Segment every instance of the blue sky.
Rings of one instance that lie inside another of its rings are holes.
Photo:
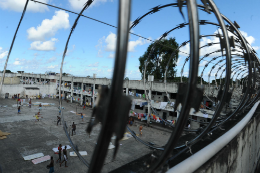
[[[63,51],[71,28],[77,16],[74,14],[39,4],[30,1],[25,15],[19,30],[17,36],[9,61],[7,69],[15,72],[21,70],[26,72],[41,73],[48,71],[59,72]],[[87,76],[96,73],[98,77],[106,77],[110,78],[113,71],[116,34],[116,28],[111,27],[89,19],[81,17],[76,28],[71,37],[65,62],[63,71],[78,76]],[[259,54],[260,50],[260,14],[259,9],[260,5],[260,1],[254,0],[249,1],[241,0],[230,0],[222,1],[218,0],[216,3],[221,13],[228,17],[232,21],[236,21],[240,26],[241,31]],[[0,0],[0,19],[1,23],[0,30],[0,68],[3,69],[7,53],[11,44],[12,39],[24,8],[25,0]],[[132,32],[154,40],[158,39],[163,33],[175,27],[179,24],[185,22],[181,16],[177,8],[167,7],[156,13],[148,16],[141,21],[142,22],[132,29]],[[84,13],[84,15],[100,20],[115,26],[117,26],[118,0],[95,0],[93,4]],[[130,34],[129,50],[126,71],[125,75],[131,79],[140,79],[141,77],[138,67],[140,63],[138,59],[146,50],[150,42]],[[132,7],[131,22],[141,16],[157,5],[163,5],[177,2],[173,0],[132,0]],[[81,0],[38,0],[54,5],[74,11],[79,13],[85,1]],[[189,40],[188,27],[171,32],[168,37],[175,37],[178,43]],[[200,27],[200,31],[201,35],[212,34],[217,31],[217,27],[206,25]],[[200,20],[208,20],[216,23],[215,17],[211,14],[200,11],[199,16]],[[179,75],[185,58],[185,54],[180,54],[177,69]],[[210,42],[218,41],[217,39],[209,37],[201,40],[201,45]],[[208,57],[207,61],[201,62],[200,67],[200,73],[205,65],[212,57]],[[200,53],[206,53],[220,47],[218,46],[204,50]],[[184,69],[184,74],[188,75],[188,64]],[[206,78],[209,70],[210,69],[206,69],[203,77]],[[183,8],[184,15],[187,21],[186,8]],[[181,50],[189,52],[188,47]]]

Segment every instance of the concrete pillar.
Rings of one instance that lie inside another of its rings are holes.
[[[45,74],[44,81],[44,86],[46,81],[46,76]]]
[[[129,93],[129,90],[130,89],[126,88],[126,97]]]
[[[149,127],[150,125],[150,116],[149,116],[151,113],[151,103],[148,103],[148,116],[147,114],[148,118],[147,116],[147,123]],[[150,86],[148,95],[150,100],[151,100],[151,95],[152,85],[152,81],[151,83],[151,88]]]
[[[73,93],[73,88],[74,82],[73,84],[73,79],[72,77],[71,86],[71,99],[70,97],[71,101],[72,104],[73,100],[72,102]]]
[[[93,87],[92,100],[93,101],[92,104],[92,108],[94,108],[95,98],[95,78],[94,80]]]
[[[92,104],[92,108],[94,108],[95,104],[94,106],[95,100],[95,82],[96,74],[93,74],[93,91],[92,95],[93,97],[92,102],[93,100]]]
[[[82,80],[81,87],[81,99],[80,103],[82,106],[83,102],[83,82]]]
[[[65,88],[65,81],[63,81],[63,93],[62,91],[63,95],[63,96],[65,100],[65,96],[64,94],[65,90],[64,92]]]

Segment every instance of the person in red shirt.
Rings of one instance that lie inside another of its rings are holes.
[[[61,157],[62,145],[60,143],[58,148],[59,152],[58,155],[59,153],[59,157],[56,162],[58,163],[58,159],[60,163],[61,161]]]
[[[141,124],[139,128],[140,136],[142,136],[142,132],[143,126]]]

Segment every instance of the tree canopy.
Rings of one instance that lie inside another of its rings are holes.
[[[176,38],[171,38],[167,39],[164,39],[159,42],[161,43],[157,43],[155,42],[151,44],[150,44],[146,51],[139,59],[140,62],[139,69],[142,75],[142,78],[144,78],[145,61],[148,59],[150,53],[152,54],[151,55],[150,60],[146,61],[148,62],[147,67],[145,74],[145,78],[147,79],[148,75],[154,75],[154,79],[163,79],[164,77],[167,64],[172,54],[172,53],[176,52],[175,53],[169,64],[167,74],[167,79],[173,79],[176,75],[177,70],[175,70],[176,63],[178,59],[178,51],[175,50],[178,48],[178,44],[175,39]],[[154,45],[155,45],[154,51],[151,53],[151,51]]]
[[[6,70],[6,73],[14,73],[10,71],[12,70]],[[3,73],[5,71],[0,71]]]

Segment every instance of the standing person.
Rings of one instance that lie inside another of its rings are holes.
[[[37,114],[36,113],[34,117],[36,117],[35,123],[37,121],[39,121],[39,117],[42,117],[40,116],[39,115],[39,111]]]
[[[76,131],[76,123],[75,125],[73,121],[72,128],[72,137],[73,135],[73,130],[76,134],[75,129]]]
[[[40,102],[39,107],[39,112],[42,108],[42,106]]]
[[[86,106],[84,103],[83,110],[85,110]]]
[[[59,109],[59,115],[61,115],[61,109]]]
[[[143,126],[141,124],[139,128],[140,136],[142,136],[142,132]]]
[[[81,118],[83,122],[83,113],[81,113]]]
[[[59,157],[56,162],[58,163],[58,159],[61,163],[61,154],[62,148],[62,144],[59,144],[58,151],[59,151],[58,155],[59,153]]]
[[[20,106],[18,106],[18,114],[20,114]]]
[[[53,173],[54,171],[54,163],[53,156],[51,156],[51,161],[49,165],[46,166],[50,168],[50,169],[49,173]]]
[[[67,158],[68,160],[67,153],[67,149],[66,151],[67,146],[65,146],[65,148],[63,150],[63,155],[64,159],[63,160],[60,164],[60,168],[62,164],[65,160],[65,167],[69,167],[67,165]]]
[[[57,126],[58,126],[59,121],[61,126],[61,121],[60,123],[61,119],[58,115],[57,117]]]
[[[29,99],[29,108],[31,108],[31,99]]]

